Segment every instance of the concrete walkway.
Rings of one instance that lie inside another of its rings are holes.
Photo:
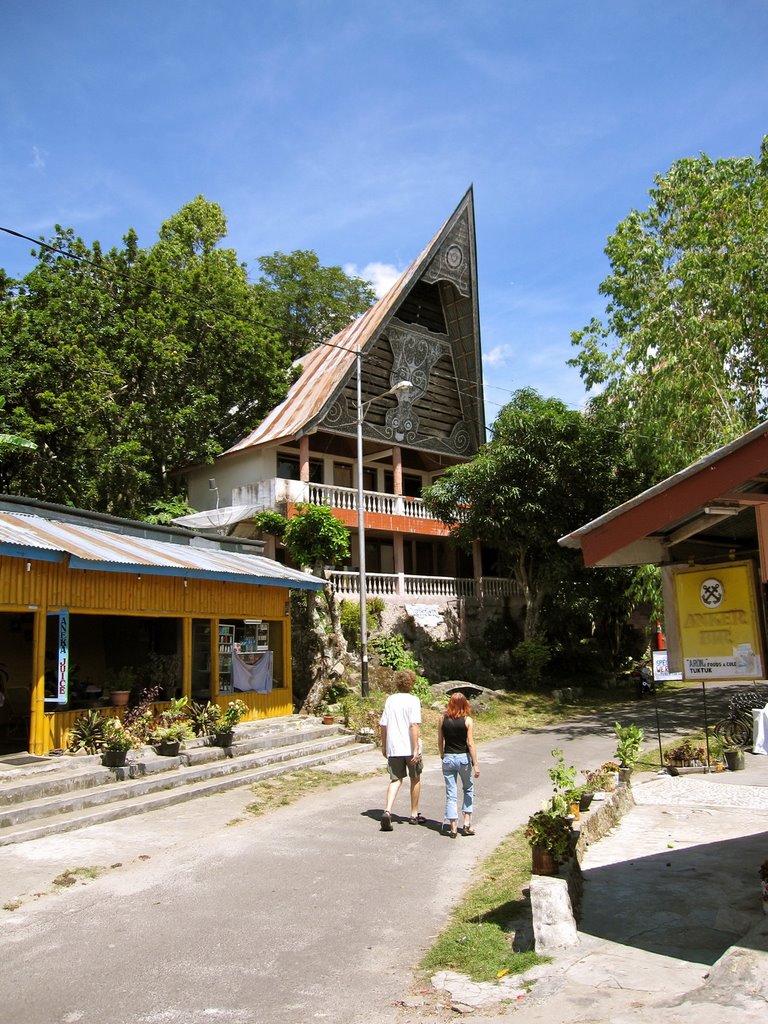
[[[521,979],[507,978],[495,986],[475,986],[460,978],[447,979],[455,1009],[482,1011],[483,1024],[499,1024],[513,1019],[521,1024],[638,1024],[664,1018],[683,1024],[765,1022],[768,1018],[768,915],[761,910],[758,866],[768,858],[768,758],[747,754],[745,771],[671,776],[640,776],[633,785],[635,804],[613,831],[590,847],[583,862],[584,897],[578,945],[555,953],[552,965],[532,971],[526,980],[536,981],[529,994],[521,995]],[[497,990],[506,989],[510,1004],[500,1006]]]
[[[295,1024],[326,1019],[342,1024],[436,1024],[467,1011],[479,1021],[644,1023],[665,1014],[682,1023],[765,1021],[768,1008],[768,919],[760,908],[757,866],[768,857],[768,758],[748,755],[746,771],[719,775],[640,776],[633,787],[636,803],[613,832],[591,847],[584,861],[585,896],[578,946],[558,953],[522,999],[519,979],[503,979],[491,992],[456,978],[456,991],[414,990],[412,971],[443,925],[450,907],[479,863],[542,802],[552,747],[562,747],[568,761],[581,767],[597,765],[613,751],[611,723],[592,720],[494,741],[480,747],[482,773],[478,790],[477,837],[451,842],[439,837],[443,786],[437,758],[427,754],[422,807],[430,822],[423,828],[396,821],[393,833],[379,833],[378,820],[386,782],[381,755],[376,750],[327,767],[328,771],[373,771],[371,778],[309,798],[259,820],[242,814],[250,794],[243,790],[0,850],[0,956],[0,1019],[19,1024],[203,1024]],[[63,872],[81,867],[98,867],[98,878],[76,875],[70,887],[53,884]],[[407,815],[405,793],[395,810]]]

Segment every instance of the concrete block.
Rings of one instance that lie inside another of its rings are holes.
[[[577,928],[570,897],[567,880],[559,877],[541,876],[533,876],[530,885],[530,894],[536,950],[540,954],[577,945],[579,941]]]

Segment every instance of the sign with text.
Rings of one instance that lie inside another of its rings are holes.
[[[55,685],[55,692],[49,692],[46,684],[45,703],[51,703],[66,704],[69,698],[68,693],[69,645],[69,613],[66,608],[57,613],[49,613],[49,616],[57,620],[57,656]]]
[[[674,574],[677,610],[683,659],[684,679],[751,679],[763,677],[763,652],[756,598],[753,567],[751,562],[729,562],[722,564],[675,570]]]

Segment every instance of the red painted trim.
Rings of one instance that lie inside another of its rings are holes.
[[[366,530],[395,533],[428,537],[448,537],[451,531],[449,527],[439,521],[378,513],[366,513],[364,519],[364,526]],[[358,525],[358,518],[356,510],[334,509],[334,516],[350,529],[356,530]],[[289,519],[296,514],[296,504],[289,502],[286,509],[286,515]]]
[[[667,528],[672,524],[711,502],[722,500],[728,492],[760,473],[768,470],[768,435],[762,434],[744,446],[724,455],[721,459],[706,466],[635,505],[579,537],[585,565],[592,566],[619,550],[636,541]]]

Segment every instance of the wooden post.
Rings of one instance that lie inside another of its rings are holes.
[[[45,711],[45,653],[47,608],[39,608],[34,612],[33,624],[32,673],[30,701],[30,720],[29,753],[34,754],[47,753],[49,747],[45,733],[46,728]]]

